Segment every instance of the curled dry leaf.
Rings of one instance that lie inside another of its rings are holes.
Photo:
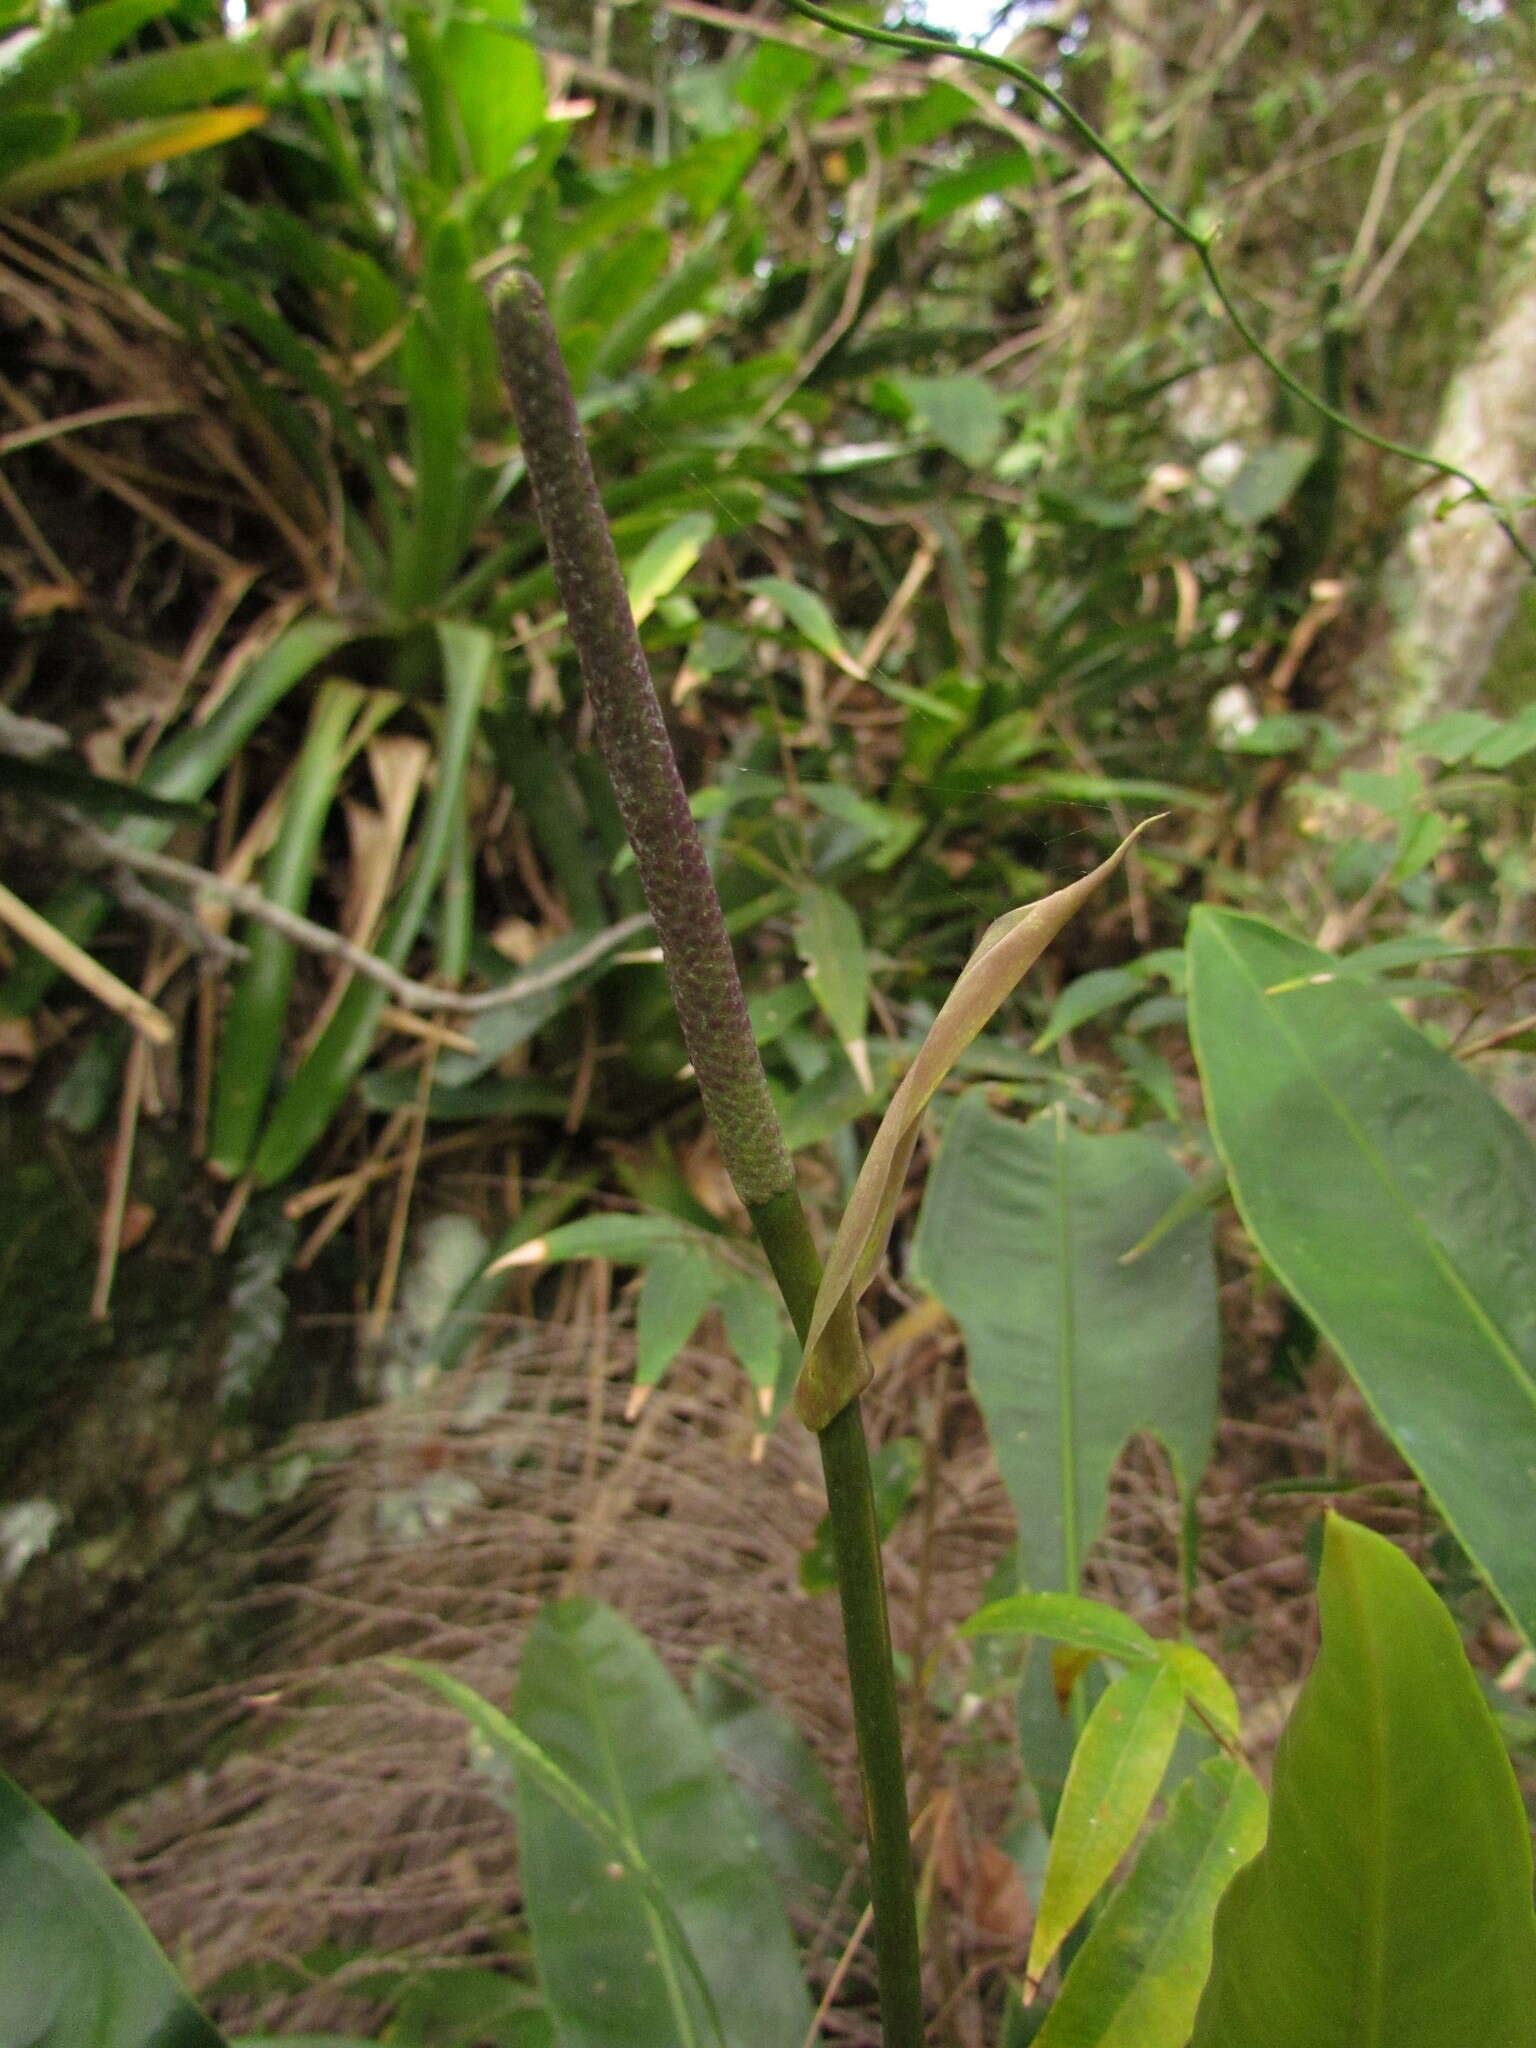
[[[796,1412],[807,1427],[819,1432],[868,1385],[873,1373],[856,1334],[855,1306],[882,1257],[926,1106],[965,1048],[976,1038],[1012,989],[1087,900],[1119,866],[1129,848],[1156,818],[1144,821],[1104,863],[1079,880],[1037,902],[1009,912],[987,928],[947,998],[881,1122],[834,1239],[816,1300],[795,1395]]]

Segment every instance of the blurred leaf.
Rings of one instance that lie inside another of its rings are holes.
[[[1212,1964],[1190,2048],[1445,2048],[1449,2044],[1526,2048],[1536,2027],[1536,1933],[1529,1829],[1513,1772],[1447,1610],[1405,1557],[1382,1537],[1330,1514],[1319,1586],[1323,1644],[1276,1752],[1268,1845],[1233,1882],[1217,1913]]]
[[[963,169],[937,177],[924,189],[918,216],[925,227],[936,224],[960,209],[990,195],[1034,182],[1037,169],[1034,153],[1019,149],[992,152],[982,155]]]
[[[1201,907],[1190,920],[1191,1023],[1211,1127],[1245,1224],[1268,1264],[1338,1353],[1382,1426],[1412,1464],[1461,1542],[1521,1628],[1536,1634],[1536,1552],[1526,1538],[1531,1473],[1536,1467],[1536,1306],[1527,1279],[1536,1266],[1536,1155],[1521,1127],[1462,1067],[1327,956],[1251,917]]]
[[[1286,505],[1317,458],[1316,444],[1308,438],[1286,437],[1248,453],[1236,475],[1221,494],[1222,509],[1230,520],[1243,528],[1261,525]]]
[[[56,755],[38,760],[4,753],[0,758],[0,786],[30,796],[68,804],[89,816],[113,823],[125,817],[153,818],[173,824],[207,821],[212,811],[206,803],[164,798],[135,784],[96,775],[73,761]]]
[[[1536,705],[1528,705],[1496,732],[1488,736],[1477,745],[1471,757],[1473,765],[1496,771],[1508,766],[1536,749]]]
[[[634,1686],[625,1665],[650,1652],[616,1615],[589,1602],[566,1601],[542,1611],[525,1647],[523,1673],[532,1712],[511,1720],[449,1672],[415,1660],[393,1659],[394,1666],[433,1688],[469,1725],[471,1763],[496,1786],[515,1781],[525,1906],[534,1929],[534,1954],[561,2042],[618,2044],[629,2037],[602,2029],[612,2009],[599,2003],[595,2023],[582,2027],[582,1994],[601,2002],[609,1991],[607,1942],[586,1936],[582,1923],[603,1896],[614,1910],[613,1934],[621,1930],[620,1903],[639,1920],[651,1945],[620,1981],[627,1985],[656,1975],[662,1957],[677,2033],[654,2036],[658,2047],[696,2048],[707,2039],[727,2048],[712,1990],[672,1901],[685,1890],[654,1875],[642,1840],[645,1810],[636,1811],[626,1746],[602,1741],[609,1713]],[[569,1672],[559,1654],[560,1642],[589,1615],[601,1617],[590,1663],[602,1656],[604,1634],[616,1631],[618,1670],[605,1686],[602,1673]],[[617,1808],[617,1819],[587,1788],[593,1783]],[[529,1654],[542,1650],[544,1670],[535,1654],[533,1683],[527,1678]],[[595,1732],[602,1752],[595,1765],[588,1751]],[[551,1921],[540,1941],[546,1901]],[[523,1723],[547,1737],[548,1748]],[[577,1698],[567,1699],[574,1676]]]
[[[651,1870],[712,1992],[722,2041],[802,2048],[812,2016],[789,1929],[755,1831],[701,1724],[644,1640],[615,1613],[587,1600],[566,1600],[544,1609],[523,1647],[517,1694],[517,1723],[569,1779],[622,1821],[623,1854],[605,1851],[554,1802],[543,1783],[519,1768],[517,1809],[524,1891],[539,1977],[565,2043],[593,2048],[686,2048],[715,2034],[669,1951],[667,1932],[632,1879],[636,1861]]]
[[[923,1445],[918,1438],[906,1437],[889,1440],[872,1454],[870,1462],[877,1529],[882,1542],[891,1532],[909,1504],[923,1469]],[[838,1579],[830,1516],[824,1516],[819,1520],[810,1545],[800,1558],[799,1581],[804,1591],[815,1594],[835,1589]]]
[[[719,1303],[728,1340],[757,1394],[772,1394],[778,1380],[785,1324],[775,1291],[766,1280],[740,1274],[727,1280],[719,1293]]]
[[[64,15],[38,37],[0,77],[0,111],[43,100],[86,75],[150,20],[170,11],[174,0],[102,0],[73,16]]]
[[[1183,1691],[1176,1674],[1164,1665],[1137,1666],[1112,1682],[1098,1701],[1077,1744],[1056,1819],[1027,1964],[1027,1976],[1037,1984],[1060,1947],[1135,1840],[1161,1784],[1177,1736],[1183,1712]]]
[[[1409,879],[1429,865],[1456,835],[1455,823],[1438,811],[1422,811],[1402,819],[1390,872],[1393,880],[1400,883]]]
[[[941,377],[899,375],[888,380],[909,411],[914,427],[966,464],[977,468],[988,463],[1000,447],[1006,422],[1002,404],[993,386],[985,378],[970,375]]]
[[[1478,711],[1463,710],[1450,713],[1414,727],[1403,735],[1404,749],[1425,754],[1444,764],[1455,764],[1474,756],[1481,747],[1505,731],[1502,721]]]
[[[264,107],[238,105],[169,116],[132,124],[98,137],[72,143],[44,159],[27,163],[0,182],[0,200],[15,203],[121,174],[215,145],[249,130],[267,119]],[[100,0],[101,6],[110,6],[114,0]]]
[[[1178,1789],[1166,1818],[1150,1832],[1131,1871],[1090,1930],[1036,2039],[1038,2048],[1184,2048],[1210,1964],[1212,1922],[1223,1890],[1263,1844],[1266,1815],[1265,1795],[1248,1771],[1228,1758],[1204,1762]]]
[[[83,118],[95,125],[121,120],[138,121],[199,107],[231,92],[257,94],[273,73],[273,52],[260,40],[235,41],[209,36],[113,64],[78,82],[71,98]]]
[[[639,1388],[654,1385],[690,1339],[720,1289],[722,1274],[720,1263],[698,1244],[685,1242],[660,1246],[648,1261],[641,1286],[637,1320],[635,1383]]]
[[[78,130],[79,120],[75,112],[44,107],[22,106],[0,114],[0,192],[13,175],[36,160],[51,157],[72,141]]]
[[[671,593],[689,572],[716,531],[714,518],[705,513],[690,513],[671,522],[650,539],[626,569],[626,585],[636,625],[644,623],[659,600]]]
[[[772,602],[807,643],[848,673],[862,678],[861,667],[848,653],[830,613],[822,599],[811,591],[776,575],[745,580],[743,588]]]
[[[1092,970],[1068,984],[1057,998],[1045,1029],[1030,1047],[1035,1054],[1043,1053],[1069,1033],[1108,1010],[1144,993],[1145,983],[1140,975],[1125,969]]]
[[[823,1341],[837,1319],[850,1328],[856,1304],[884,1252],[926,1106],[965,1048],[977,1037],[1005,997],[1075,913],[1119,866],[1129,839],[1106,862],[1076,882],[1037,903],[1010,912],[988,927],[951,991],[882,1120],[837,1230],[817,1296],[795,1403],[801,1418],[812,1429],[824,1427],[862,1388],[828,1378]]]
[[[533,44],[496,19],[492,8],[485,19],[474,21],[455,16],[447,21],[440,38],[441,61],[455,99],[473,173],[483,180],[498,180],[509,170],[518,151],[535,135],[545,121],[545,99],[540,59]]]
[[[10,1780],[0,1776],[0,2041],[16,2048],[222,2048],[223,2037],[197,2009],[139,1917],[94,1861]]]
[[[815,883],[801,891],[796,932],[797,947],[815,998],[833,1027],[867,1093],[874,1091],[865,1036],[871,976],[862,932],[856,913],[838,891]]]
[[[799,1729],[726,1650],[707,1650],[693,1668],[692,1700],[715,1748],[752,1813],[763,1848],[778,1877],[786,1905],[803,1917],[821,1917],[853,1865],[856,1852],[826,1773]]]

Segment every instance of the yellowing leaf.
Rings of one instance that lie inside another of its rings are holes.
[[[669,523],[651,538],[630,565],[625,580],[636,625],[643,624],[661,599],[671,593],[693,567],[704,547],[716,532],[715,520],[705,513],[688,513]]]
[[[1074,915],[1115,870],[1149,819],[1093,872],[1036,903],[1008,912],[987,929],[942,1007],[878,1129],[837,1232],[816,1299],[795,1397],[796,1412],[807,1427],[819,1432],[868,1384],[873,1374],[858,1342],[854,1310],[884,1251],[926,1106],[965,1048],[978,1036],[1004,999]]]
[[[265,121],[267,111],[259,106],[239,105],[207,109],[134,123],[107,134],[72,144],[49,156],[24,165],[0,186],[0,198],[9,204],[118,175],[228,140]]]

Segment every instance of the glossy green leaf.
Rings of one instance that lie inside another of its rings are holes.
[[[789,1928],[756,1833],[703,1727],[643,1639],[615,1613],[588,1600],[567,1600],[544,1610],[524,1646],[517,1695],[517,1723],[568,1778],[615,1817],[633,1856],[637,1851],[665,1895],[714,1996],[724,2041],[771,2048],[801,2048],[812,2016]],[[627,1873],[553,1802],[543,1784],[519,1772],[517,1804],[524,1890],[541,1984],[569,2048],[674,2048],[709,2038],[707,2028],[661,1926]]]
[[[1199,909],[1190,933],[1192,1029],[1211,1125],[1244,1222],[1271,1267],[1335,1348],[1383,1427],[1418,1473],[1465,1548],[1524,1631],[1536,1634],[1536,1552],[1529,1535],[1536,1443],[1536,1154],[1521,1127],[1462,1067],[1329,957],[1247,915]]]
[[[1237,1872],[1261,1848],[1267,1801],[1249,1771],[1226,1757],[1202,1764],[1181,1786],[1166,1817],[1148,1834],[1133,1868],[1090,1931],[1037,2038],[1037,2048],[1184,2048],[1210,1963],[1212,1922],[1220,1897]]]
[[[438,626],[446,704],[436,752],[435,781],[408,876],[395,899],[376,944],[377,954],[396,969],[404,966],[430,906],[447,853],[481,703],[494,667],[494,641],[486,630],[457,623]],[[292,1173],[324,1133],[368,1055],[387,996],[381,984],[355,976],[322,1035],[279,1100],[257,1147],[251,1169],[259,1185],[270,1185]]]
[[[94,1861],[10,1780],[0,1776],[0,2041],[8,2048],[223,2048],[222,2036],[198,2010],[137,1914]]]
[[[1214,1662],[1191,1644],[1167,1639],[1156,1642],[1157,1655],[1178,1675],[1188,1702],[1210,1725],[1214,1732],[1235,1743],[1241,1735],[1240,1714],[1235,1694],[1225,1675]]]
[[[666,525],[647,542],[626,570],[626,586],[637,626],[647,619],[660,599],[670,594],[693,567],[716,530],[714,518],[706,513],[687,513]]]
[[[1163,1664],[1137,1666],[1112,1682],[1099,1699],[1076,1746],[1050,1839],[1050,1849],[1027,1964],[1027,1977],[1037,1983],[1063,1943],[1134,1842],[1160,1786],[1178,1734],[1183,1712],[1183,1689],[1176,1673]]]
[[[796,930],[797,945],[813,994],[828,1019],[867,1093],[873,1090],[866,1036],[870,981],[867,953],[858,916],[839,891],[814,883],[802,890]]]
[[[1529,1828],[1513,1772],[1447,1610],[1408,1560],[1385,1539],[1332,1515],[1326,1529],[1320,1588],[1322,1646],[1276,1752],[1267,1847],[1234,1881],[1217,1914],[1211,1974],[1198,2013],[1190,2048],[1530,2048],[1536,2040],[1536,1935]]]
[[[959,1626],[957,1633],[962,1639],[998,1635],[1034,1637],[1134,1664],[1152,1660],[1160,1646],[1138,1623],[1110,1606],[1076,1595],[1046,1592],[1011,1595],[986,1604]]]
[[[949,1309],[965,1333],[971,1384],[1021,1524],[1020,1551],[1023,1583],[1039,1592],[1077,1592],[1087,1551],[1103,1526],[1110,1470],[1130,1435],[1147,1429],[1163,1440],[1182,1486],[1192,1487],[1203,1468],[1214,1428],[1219,1339],[1209,1221],[1194,1216],[1130,1267],[1120,1259],[1188,1183],[1162,1147],[1144,1135],[1085,1136],[1057,1111],[1024,1125],[995,1116],[975,1094],[957,1107],[930,1179],[913,1248],[913,1272]]]
[[[690,1339],[719,1291],[723,1276],[719,1262],[697,1244],[683,1243],[661,1247],[649,1261],[641,1286],[636,1325],[636,1386],[645,1387],[655,1384]]]

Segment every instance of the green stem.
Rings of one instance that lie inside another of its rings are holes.
[[[515,271],[498,283],[494,303],[497,340],[541,525],[594,714],[597,734],[663,950],[664,963],[706,1111],[728,1171],[749,1212],[803,1342],[822,1273],[752,1032],[726,925],[668,738],[604,514],[552,323],[536,282]],[[869,1839],[876,1953],[886,2048],[923,2048],[923,2018],[919,1949],[900,1725],[874,1497],[861,1415],[855,1400],[818,1434],[838,1576]],[[843,1338],[858,1343],[851,1317]]]
[[[904,1763],[876,1509],[860,1404],[855,1398],[817,1434],[827,1495],[860,1763],[870,1852],[870,1886],[885,2048],[919,2048],[924,2039],[920,1965]],[[807,1334],[822,1270],[799,1199],[792,1189],[750,1212],[801,1341]]]

